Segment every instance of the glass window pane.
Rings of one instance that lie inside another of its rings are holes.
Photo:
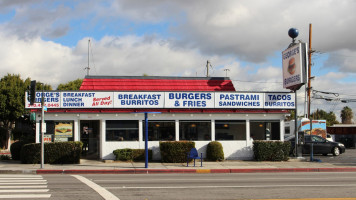
[[[278,121],[251,121],[250,124],[250,133],[251,137],[255,140],[280,140],[280,122]]]
[[[107,120],[106,123],[106,141],[138,141],[138,133],[139,135],[138,128],[138,120]]]
[[[215,122],[215,140],[246,140],[246,122],[244,121],[223,121],[218,120],[216,121]]]
[[[148,136],[149,140],[147,141],[174,141],[175,139],[175,121],[148,121]],[[143,121],[143,136],[145,142],[145,121]]]
[[[200,141],[206,141],[211,140],[211,122],[209,121],[180,121],[180,128],[179,126],[180,132],[180,140]]]
[[[51,142],[57,142],[74,141],[74,125],[73,121],[46,121],[46,132],[44,136],[50,137],[51,138]]]

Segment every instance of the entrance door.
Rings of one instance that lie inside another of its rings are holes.
[[[80,139],[82,143],[83,141],[82,157],[88,159],[99,159],[99,152],[100,146],[99,148],[100,140],[100,133],[99,120],[81,120],[80,123]]]

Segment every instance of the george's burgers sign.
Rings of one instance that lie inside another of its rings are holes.
[[[295,45],[294,45],[282,52],[282,56],[283,76],[283,87],[289,89],[293,90],[297,90],[303,85],[306,83],[306,66],[307,61],[306,50],[306,44],[304,43],[299,43]]]

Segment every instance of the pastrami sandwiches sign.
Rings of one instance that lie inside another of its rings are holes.
[[[283,87],[288,89],[295,90],[299,89],[300,87],[306,83],[306,70],[307,56],[306,44],[304,43],[299,43],[295,45],[294,45],[282,52],[283,83]]]

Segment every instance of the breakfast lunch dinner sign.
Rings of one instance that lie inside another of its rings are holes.
[[[300,88],[300,87],[306,83],[306,65],[307,61],[306,50],[306,44],[304,43],[299,43],[291,47],[282,52],[283,83],[283,87],[288,89],[295,90]]]

